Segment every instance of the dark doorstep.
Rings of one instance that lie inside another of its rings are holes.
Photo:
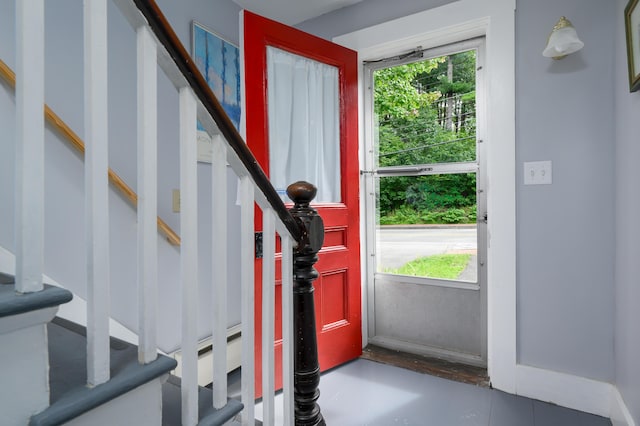
[[[417,355],[389,349],[373,345],[369,345],[364,348],[361,358],[410,370],[416,372],[421,373],[469,384],[485,387],[489,387],[490,384],[486,368],[479,367],[458,363],[448,361],[436,358]]]

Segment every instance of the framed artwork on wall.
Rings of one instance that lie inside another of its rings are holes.
[[[640,8],[638,8],[638,0],[630,0],[625,9],[625,24],[628,62],[629,78],[630,91],[633,92],[640,89]]]
[[[192,55],[197,66],[214,94],[236,128],[239,129],[241,113],[240,84],[240,56],[238,47],[218,35],[194,20],[192,26]],[[198,122],[198,160],[204,162],[210,162],[211,154],[211,138]]]

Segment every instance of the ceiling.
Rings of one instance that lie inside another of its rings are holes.
[[[267,0],[233,0],[236,4],[245,9],[283,23],[290,25],[295,25],[301,22],[362,1],[363,0]]]

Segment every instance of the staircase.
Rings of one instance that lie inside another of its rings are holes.
[[[24,391],[17,391],[7,386],[2,389],[4,402],[15,409],[5,411],[9,416],[2,421],[8,424],[23,424],[27,417],[30,425],[106,425],[123,424],[172,426],[180,424],[180,379],[169,374],[176,366],[176,360],[162,355],[150,364],[138,364],[138,349],[135,345],[110,337],[110,381],[95,387],[87,387],[86,360],[87,335],[85,327],[58,317],[52,317],[60,304],[70,301],[73,294],[62,288],[46,285],[42,291],[20,295],[15,290],[14,277],[0,272],[0,344],[6,351],[2,358],[3,376],[8,379],[6,383],[24,384]],[[233,419],[244,408],[240,402],[232,399],[220,410],[210,408],[211,390],[199,388],[200,425],[221,425]],[[42,387],[47,381],[43,379],[48,372],[48,391]],[[26,370],[35,375],[31,379],[23,375]],[[158,394],[161,394],[162,407],[159,411]],[[33,411],[44,408],[36,414],[28,417]]]
[[[55,425],[62,424],[95,425],[130,424],[143,425],[158,425],[162,420],[158,408],[158,397],[170,371],[174,369],[176,364],[175,360],[162,355],[149,364],[139,364],[137,358],[138,347],[111,337],[109,344],[111,364],[110,369],[110,380],[94,387],[87,387],[86,356],[87,337],[86,328],[60,318],[55,318],[46,326],[49,344],[49,362],[50,406],[30,418],[30,425]]]
[[[3,385],[0,389],[0,395],[3,412],[3,422],[12,425],[26,424],[32,414],[45,409],[49,404],[49,385],[48,378],[49,364],[46,326],[56,313],[58,306],[71,300],[72,295],[67,291],[56,287],[46,286],[39,292],[20,294],[16,292],[13,277],[6,274],[0,274],[0,373],[3,378]]]
[[[154,0],[112,0],[134,31],[137,56],[137,141],[130,154],[137,157],[137,193],[120,185],[136,212],[135,221],[137,274],[122,285],[130,287],[127,300],[115,291],[111,277],[120,271],[110,261],[110,243],[117,232],[110,228],[109,176],[114,181],[108,162],[107,69],[107,0],[85,0],[83,9],[84,41],[84,143],[70,131],[72,142],[84,153],[84,244],[85,259],[72,260],[85,263],[86,287],[78,290],[86,301],[86,327],[57,317],[58,307],[75,297],[70,291],[42,283],[51,252],[45,250],[45,172],[45,117],[58,128],[67,128],[44,102],[44,0],[15,0],[16,52],[15,95],[15,186],[13,230],[15,237],[14,247],[3,247],[15,254],[15,269],[0,271],[0,372],[3,382],[0,393],[1,423],[11,425],[180,425],[255,424],[254,355],[255,351],[254,318],[254,217],[256,205],[262,211],[265,247],[262,276],[263,300],[262,336],[263,360],[273,360],[273,351],[276,260],[275,237],[280,237],[283,318],[293,318],[293,288],[294,248],[311,260],[323,242],[307,235],[310,220],[314,229],[322,229],[317,220],[293,218],[208,86]],[[163,235],[174,235],[157,215],[159,167],[156,160],[158,147],[157,72],[162,71],[175,89],[179,119],[180,236],[173,238],[179,258],[177,278],[180,298],[172,302],[180,308],[180,378],[170,374],[176,372],[177,360],[162,353],[158,336],[163,335],[158,300],[162,290],[158,275],[161,261],[158,252],[168,243],[158,238],[158,225]],[[199,283],[198,268],[199,204],[196,141],[196,120],[212,136],[211,191],[211,222],[204,228],[211,230],[211,282]],[[239,398],[229,398],[227,375],[227,294],[231,285],[241,287],[242,373]],[[213,382],[211,390],[198,386],[199,305],[212,312]],[[284,424],[294,424],[294,333],[292,324],[283,324]],[[135,308],[137,346],[110,336],[109,322],[122,303]],[[238,178],[239,235],[227,232],[228,169]],[[273,424],[274,368],[263,363],[262,396],[266,424]],[[240,241],[239,282],[230,283],[226,248],[231,239]],[[306,204],[303,213],[310,218],[308,205],[315,192],[304,186],[300,193]],[[321,419],[312,399],[304,402]],[[5,227],[11,219],[2,217]],[[313,396],[316,388],[305,390]],[[313,264],[305,260],[309,272]]]

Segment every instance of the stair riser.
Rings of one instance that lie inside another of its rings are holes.
[[[50,319],[57,308],[49,308],[42,310],[0,319],[0,376],[5,385],[0,387],[0,404],[2,415],[2,424],[23,425],[28,424],[30,416],[48,407],[49,402],[47,332],[43,318]],[[41,311],[53,311],[44,313]]]
[[[164,375],[145,384],[64,424],[67,426],[84,426],[88,425],[97,426],[130,425],[150,426],[152,425],[156,426],[162,424],[162,399],[161,392],[162,384],[166,379],[168,375]]]

